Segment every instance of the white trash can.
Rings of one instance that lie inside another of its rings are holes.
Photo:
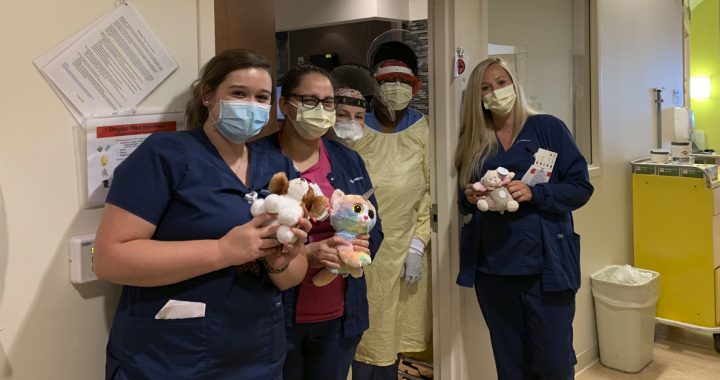
[[[652,271],[634,268],[629,266],[611,265],[591,275],[592,290],[595,306],[600,356],[600,361],[604,366],[630,373],[637,373],[652,361],[653,353],[655,319],[659,285],[659,273]]]

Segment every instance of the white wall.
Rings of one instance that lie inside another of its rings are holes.
[[[552,1],[551,5],[548,1],[506,0],[489,1],[488,11],[489,15],[489,42],[493,44],[517,46],[523,50],[517,57],[519,80],[523,87],[527,98],[536,109],[555,115],[570,125],[572,121],[572,55],[573,37],[572,22],[573,0]]]
[[[599,84],[600,158],[599,163],[602,174],[593,179],[595,192],[589,204],[576,213],[576,227],[582,236],[582,254],[583,286],[577,298],[577,312],[575,322],[575,346],[581,366],[597,356],[597,343],[589,275],[609,264],[633,264],[631,175],[629,161],[648,154],[648,149],[655,147],[655,106],[651,88],[666,88],[664,107],[672,106],[671,88],[682,89],[683,78],[682,43],[682,10],[679,0],[638,0],[631,2],[620,0],[598,0],[599,37]],[[644,17],[648,9],[652,9],[652,17]]]
[[[428,19],[428,0],[408,0],[409,12],[409,21]]]
[[[427,0],[306,0],[299,1],[294,0],[276,0],[276,31],[285,31],[311,28],[355,21],[370,19],[397,20],[417,20],[427,18],[427,11],[428,5]]]
[[[360,20],[376,17],[378,13],[378,7],[377,0],[368,1],[364,0],[343,0],[335,1],[313,0],[296,1],[294,0],[276,0],[276,31],[285,31],[324,26],[351,21]]]
[[[77,286],[69,283],[67,243],[70,236],[95,231],[101,210],[82,210],[80,204],[79,159],[84,153],[78,151],[80,133],[76,123],[32,64],[34,59],[78,30],[112,10],[118,0],[36,0],[32,1],[14,1],[0,15],[0,47],[5,52],[0,63],[0,76],[4,90],[0,94],[3,111],[0,115],[0,329],[0,379],[100,379],[104,374],[105,346],[109,325],[119,292],[119,287],[99,282]],[[140,112],[150,109],[182,110],[188,85],[197,76],[198,64],[212,54],[210,47],[214,46],[214,31],[208,39],[208,23],[213,23],[212,0],[137,0],[133,3],[180,66],[139,108]],[[204,39],[202,57],[198,52],[199,41]]]

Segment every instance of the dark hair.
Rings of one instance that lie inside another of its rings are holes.
[[[372,65],[371,69],[375,70],[378,64],[389,59],[395,59],[403,62],[409,66],[413,73],[417,75],[418,71],[418,59],[413,49],[406,44],[398,41],[389,41],[382,44],[375,51],[371,64]]]
[[[242,49],[229,49],[218,54],[205,64],[201,70],[199,77],[191,86],[191,97],[186,106],[187,128],[190,129],[201,127],[208,117],[208,108],[203,103],[203,97],[209,93],[213,93],[225,79],[229,73],[240,69],[255,68],[263,69],[269,73],[272,81],[271,94],[271,99],[274,100],[274,79],[272,73],[271,64],[261,55],[253,51]]]
[[[288,98],[300,84],[305,76],[312,73],[317,73],[327,78],[330,82],[334,90],[335,86],[333,78],[327,71],[319,67],[312,65],[300,65],[288,71],[283,77],[280,82],[282,87],[281,94],[283,97]]]

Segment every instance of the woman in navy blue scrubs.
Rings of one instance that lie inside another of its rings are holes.
[[[327,220],[313,225],[306,250],[310,268],[301,284],[285,292],[284,301],[287,312],[288,353],[283,372],[285,380],[345,380],[358,344],[363,332],[368,328],[368,307],[365,278],[337,277],[329,284],[321,287],[313,286],[312,277],[324,267],[338,268],[339,259],[336,247],[341,244],[351,244],[334,236],[335,232]],[[283,76],[281,97],[278,102],[285,119],[280,131],[259,141],[264,146],[283,153],[291,159],[300,177],[317,184],[326,196],[330,196],[336,188],[348,194],[366,194],[373,187],[363,161],[357,153],[338,142],[323,137],[335,124],[336,103],[333,84],[326,70],[307,65],[291,70]],[[352,241],[356,251],[365,251],[374,256],[383,238],[380,217],[369,235]],[[377,210],[376,198],[371,195],[370,200]]]
[[[580,286],[579,237],[574,231],[571,212],[585,204],[594,190],[588,178],[587,163],[577,148],[572,135],[561,120],[550,115],[537,114],[527,107],[519,84],[506,62],[496,58],[489,58],[479,64],[472,72],[464,99],[461,129],[455,159],[460,185],[458,200],[461,212],[472,217],[462,228],[461,234],[459,286],[475,287],[480,306],[489,329],[499,380],[552,379],[573,379],[576,360],[573,345],[572,323],[575,310],[575,294]],[[516,178],[507,185],[508,193],[521,205],[516,212],[481,212],[476,206],[478,199],[486,194],[471,186],[488,170],[503,167],[516,174]],[[535,155],[540,148],[558,153],[549,182],[534,183],[520,180],[535,161]]]
[[[295,177],[291,162],[279,154],[244,141],[258,133],[267,122],[274,89],[270,65],[261,55],[245,50],[230,50],[217,55],[206,64],[192,90],[192,98],[187,106],[188,131],[152,134],[116,169],[97,236],[94,263],[98,278],[124,285],[107,346],[106,379],[210,379],[279,380],[286,353],[284,313],[280,291],[298,285],[308,268],[303,246],[311,224],[304,218],[294,231],[298,243],[282,246],[275,238],[276,226],[269,225],[274,217],[266,214],[253,218],[250,213],[250,200],[265,194],[271,175],[282,170]]]

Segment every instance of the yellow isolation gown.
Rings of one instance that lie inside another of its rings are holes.
[[[352,146],[363,158],[374,187],[384,234],[384,239],[372,263],[365,271],[368,290],[367,296],[369,303],[369,329],[365,331],[356,353],[355,360],[377,366],[390,366],[396,361],[398,353],[426,351],[430,341],[432,328],[429,245],[430,235],[429,153],[428,144],[429,128],[427,118],[423,116],[408,128],[396,133],[382,133],[365,126],[363,137]],[[423,258],[423,273],[419,281],[411,286],[405,286],[400,274],[413,236],[425,242],[426,248]]]

